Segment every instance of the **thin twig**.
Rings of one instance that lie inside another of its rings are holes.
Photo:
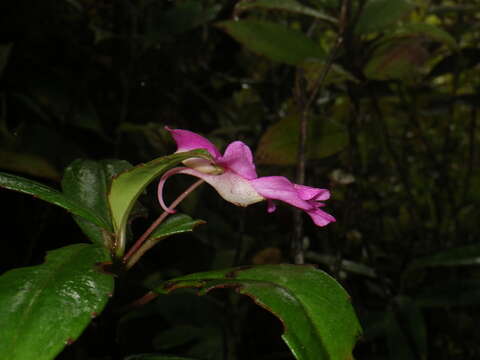
[[[296,182],[302,185],[305,181],[306,157],[306,150],[308,131],[308,120],[311,107],[315,100],[320,89],[323,85],[337,53],[342,43],[341,35],[339,35],[335,45],[327,59],[320,75],[313,84],[313,88],[310,94],[307,94],[303,69],[297,68],[294,93],[300,116],[300,130],[297,159]],[[303,219],[300,210],[294,210],[294,232],[292,242],[292,246],[293,260],[295,264],[304,264],[303,233]]]
[[[471,184],[471,180],[473,172],[475,155],[475,137],[477,125],[477,109],[474,107],[472,107],[471,112],[470,124],[469,133],[468,152],[467,165],[467,169],[463,183],[463,190],[462,199],[459,203],[459,207],[467,204],[468,200],[468,196],[470,189]],[[459,209],[456,210],[459,211]]]
[[[297,167],[296,182],[302,185],[305,181],[306,149],[308,118],[308,108],[307,104],[304,74],[303,69],[298,68],[296,73],[295,92],[295,97],[300,115],[300,130],[297,160]],[[303,219],[300,210],[294,210],[294,232],[292,242],[293,260],[295,264],[304,264],[303,232]]]

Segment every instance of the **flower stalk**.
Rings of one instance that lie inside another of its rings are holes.
[[[127,270],[131,268],[148,250],[162,239],[148,239],[151,233],[171,214],[175,212],[174,209],[191,193],[204,182],[202,179],[199,179],[177,197],[172,203],[169,208],[164,211],[149,227],[140,237],[130,249],[124,257],[123,261]]]

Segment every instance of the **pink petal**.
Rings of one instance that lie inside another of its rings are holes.
[[[317,208],[318,209],[312,210],[308,210],[306,211],[308,214],[312,219],[317,226],[323,227],[332,222],[335,222],[336,220],[334,217],[327,213]]]
[[[321,201],[328,200],[330,197],[330,193],[328,190],[301,185],[298,184],[294,184],[294,186],[297,191],[300,198],[304,200],[312,200]]]
[[[181,170],[177,171],[178,174],[186,174],[194,176],[203,180],[212,186],[219,194],[223,199],[236,205],[245,207],[252,204],[265,200],[265,198],[258,193],[252,186],[249,180],[247,180],[232,171],[225,171],[223,174],[217,175],[206,174],[190,168],[181,168]]]
[[[221,155],[218,149],[207,139],[193,132],[187,130],[177,129],[172,129],[168,127],[165,127],[171,134],[177,145],[177,152],[183,152],[196,149],[204,149],[208,151],[215,159],[220,157]]]
[[[247,145],[240,141],[235,141],[228,145],[223,156],[216,162],[223,167],[231,170],[246,179],[249,180],[257,178],[257,175],[253,159],[252,153],[250,149]]]
[[[250,180],[250,182],[257,192],[265,198],[270,199],[280,200],[303,210],[309,210],[315,207],[307,201],[301,199],[296,188],[295,188],[293,183],[286,178],[281,176],[271,176],[269,177],[261,177],[256,179]]]
[[[267,212],[270,213],[274,212],[276,209],[276,205],[273,200],[268,199],[267,202]]]

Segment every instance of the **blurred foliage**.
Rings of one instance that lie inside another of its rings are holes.
[[[356,359],[471,359],[480,358],[480,334],[475,330],[480,301],[478,231],[480,192],[479,126],[480,1],[474,0],[307,0],[303,1],[137,0],[16,0],[0,4],[0,169],[36,178],[56,187],[65,167],[77,158],[120,159],[136,164],[174,151],[173,144],[163,127],[167,125],[203,133],[221,147],[237,138],[256,148],[259,174],[278,173],[294,179],[300,119],[307,98],[315,99],[308,109],[307,167],[306,184],[332,189],[327,209],[338,221],[322,230],[306,222],[304,230],[306,261],[320,266],[341,281],[351,295],[366,334],[355,351]],[[126,307],[161,280],[186,273],[245,264],[285,262],[289,259],[293,225],[291,212],[283,207],[269,216],[261,204],[242,210],[225,203],[205,186],[182,203],[184,212],[209,224],[159,244],[126,279],[117,297],[76,343],[66,349],[58,359],[155,358],[165,353],[204,359],[292,359],[280,338],[281,325],[272,315],[251,305],[250,301],[219,290],[206,299],[187,294],[160,298],[140,309]],[[0,259],[2,270],[40,263],[46,250],[82,241],[68,215],[32,199],[1,190],[2,204],[9,210],[2,220],[5,237]],[[130,229],[139,232],[159,211],[154,188],[147,188],[140,200],[144,210]],[[180,177],[168,184],[167,202],[186,187],[188,179]],[[171,312],[180,314],[191,314],[173,322]],[[59,233],[76,234],[60,238]]]

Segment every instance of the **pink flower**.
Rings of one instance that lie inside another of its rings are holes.
[[[226,200],[238,206],[247,206],[267,199],[269,213],[275,211],[276,207],[272,200],[280,200],[305,211],[312,219],[316,225],[323,226],[335,221],[334,217],[319,208],[326,206],[321,202],[330,198],[329,190],[310,187],[293,183],[283,176],[258,177],[256,171],[251,150],[247,145],[240,141],[235,141],[228,145],[223,155],[219,151],[209,140],[195,133],[185,130],[166,128],[173,136],[177,146],[177,152],[183,152],[198,149],[206,149],[213,158],[213,163],[204,159],[192,158],[183,162],[186,167],[177,167],[166,172],[161,178],[158,188],[158,196],[160,204],[165,211],[172,212],[165,204],[163,198],[163,187],[166,179],[175,174],[187,174],[200,178],[212,186]]]

